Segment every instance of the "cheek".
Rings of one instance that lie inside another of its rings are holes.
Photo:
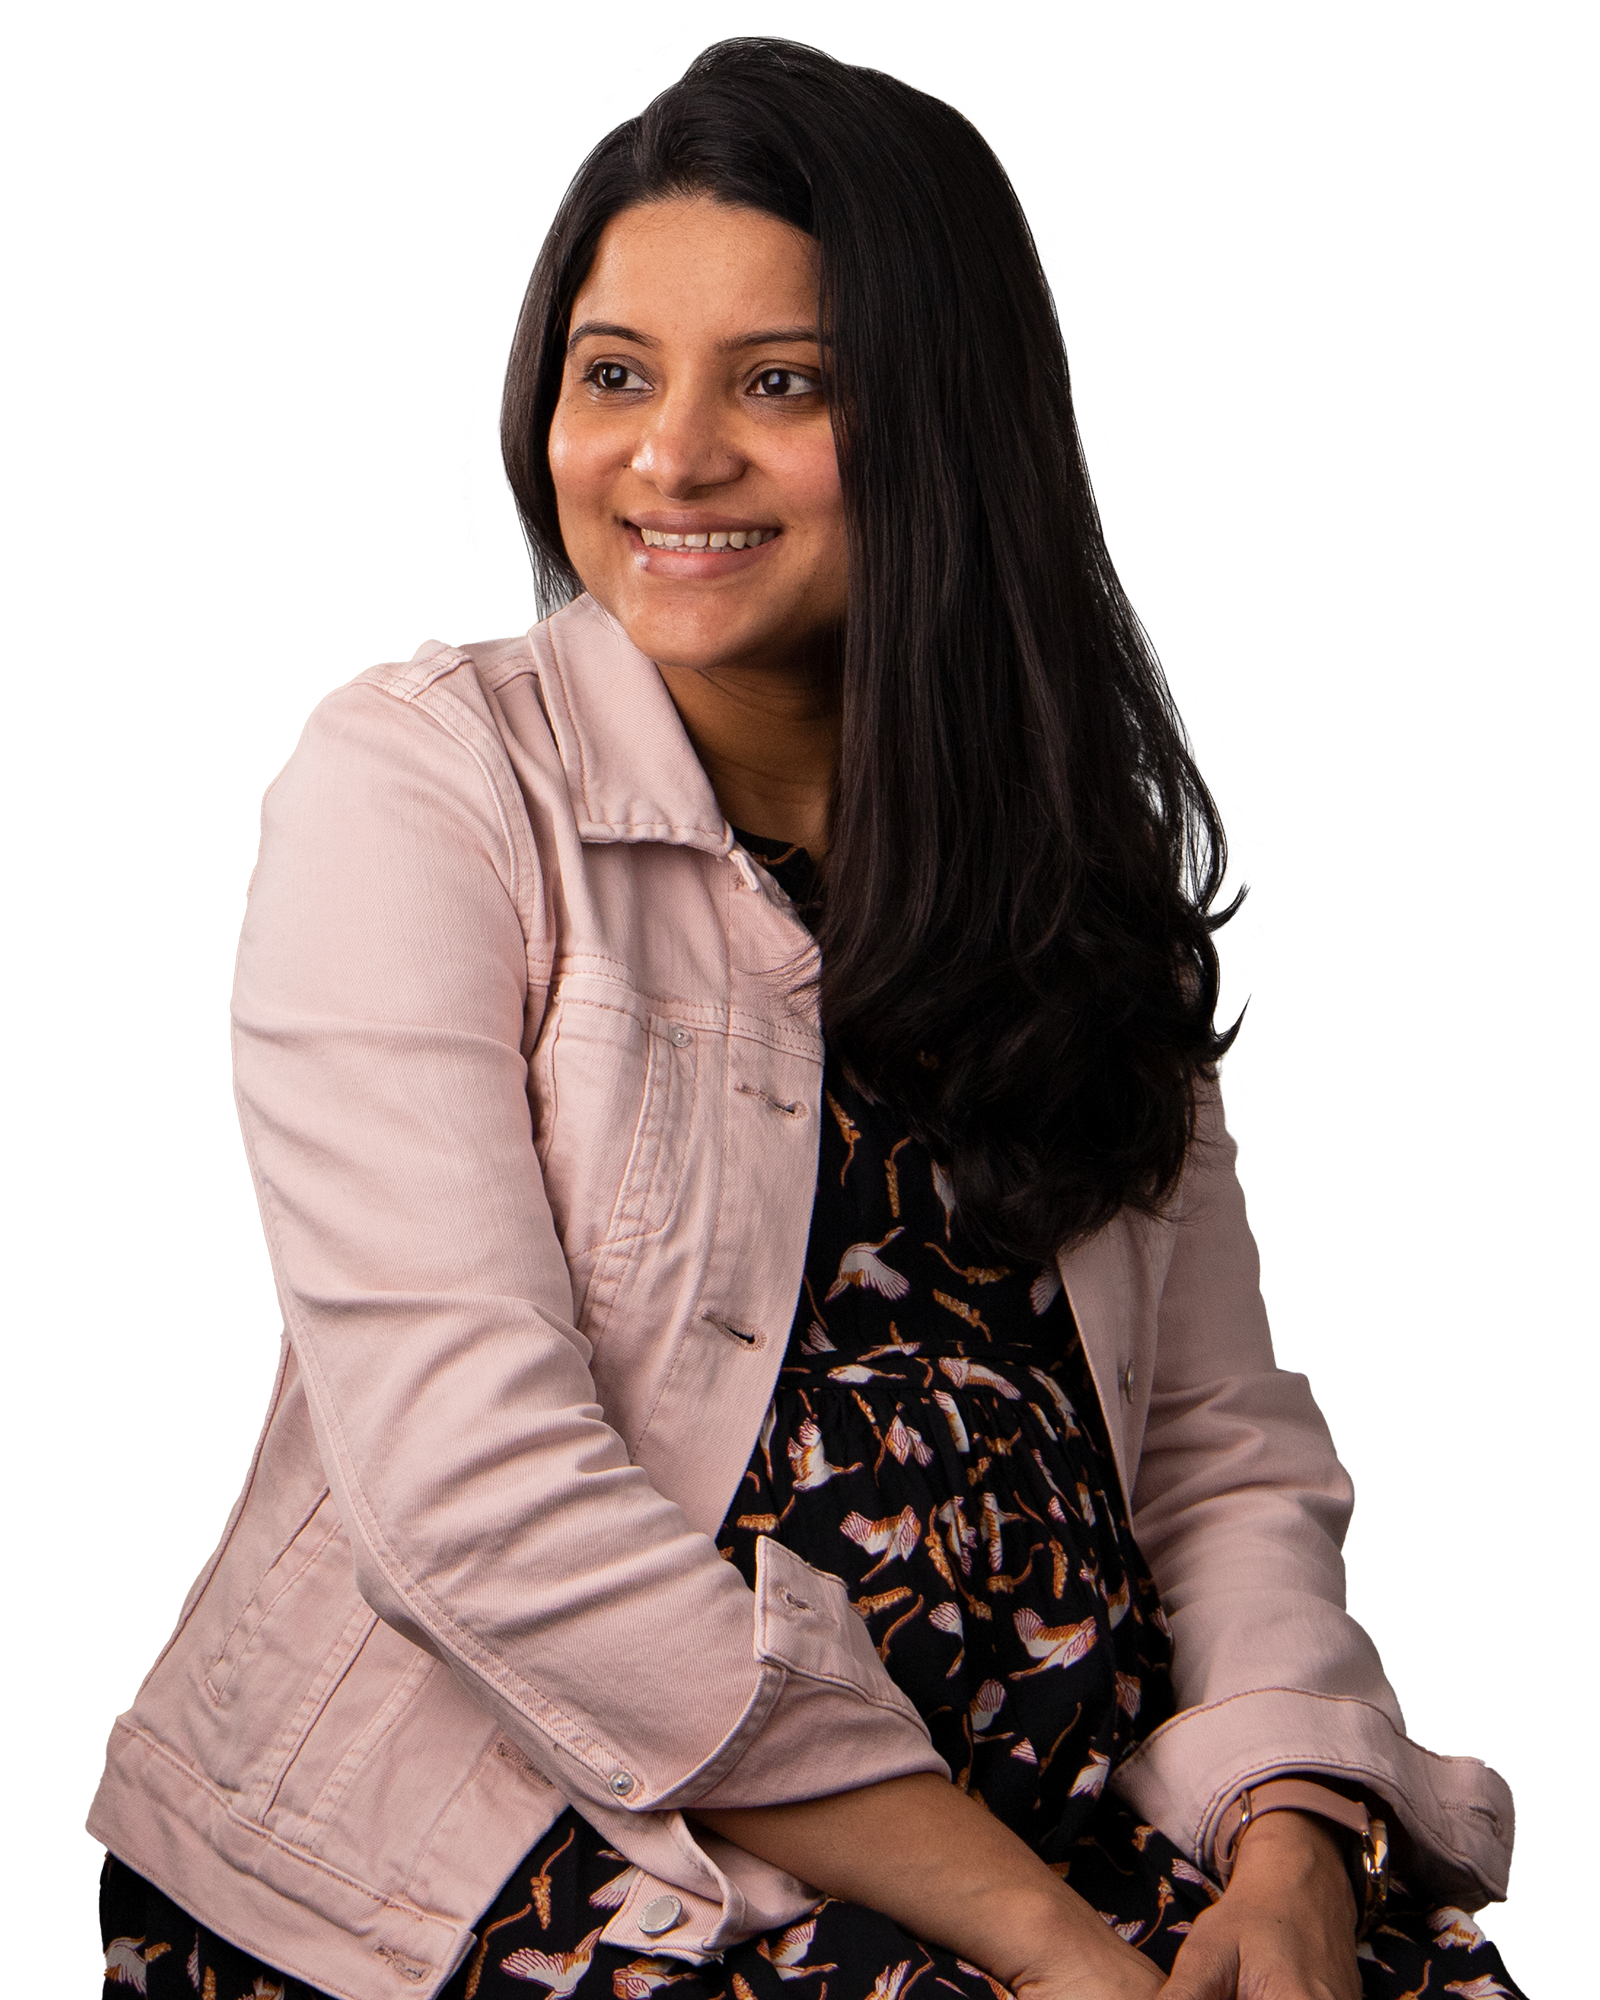
[[[607,484],[608,458],[600,439],[584,435],[583,427],[571,424],[559,407],[550,429],[547,452],[564,537],[583,534],[586,527],[591,527],[603,508]]]
[[[816,439],[795,440],[795,449],[787,455],[779,475],[793,506],[820,537],[842,545],[845,538],[843,497],[836,456],[830,431]]]

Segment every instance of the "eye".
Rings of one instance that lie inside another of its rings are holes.
[[[625,392],[641,390],[650,386],[637,374],[620,362],[597,362],[586,371],[585,379],[604,392]]]
[[[817,378],[793,368],[774,367],[764,370],[755,378],[751,392],[765,399],[786,400],[818,392],[820,384]]]

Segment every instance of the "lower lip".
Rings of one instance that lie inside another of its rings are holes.
[[[734,574],[758,563],[774,549],[781,536],[775,536],[756,547],[717,549],[664,548],[645,544],[637,528],[628,523],[626,531],[637,567],[649,573],[667,578],[703,580]]]

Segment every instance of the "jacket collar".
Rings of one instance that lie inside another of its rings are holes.
[[[632,644],[618,623],[586,593],[529,632],[528,641],[582,839],[597,842],[658,840],[721,855],[732,850],[732,834],[655,664]]]

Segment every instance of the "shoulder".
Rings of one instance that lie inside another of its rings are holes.
[[[514,790],[513,772],[522,789],[567,794],[580,818],[586,813],[585,782],[616,764],[617,739],[633,753],[624,762],[661,755],[662,718],[653,712],[668,701],[656,670],[593,600],[582,596],[523,634],[457,645],[430,639],[406,661],[374,665],[324,699],[308,723],[309,739],[375,732],[425,741],[435,733],[434,751],[449,762],[448,743],[493,774],[498,788]],[[638,717],[648,710],[657,727],[640,729]]]
[[[532,676],[536,664],[529,634],[459,646],[430,639],[406,661],[375,664],[326,697],[314,712],[309,726],[360,725],[360,719],[377,709],[423,717],[446,736],[468,745],[487,735],[503,742],[504,732],[498,696],[520,676]]]
[[[326,696],[311,713],[291,758],[269,788],[263,808],[263,840],[293,833],[335,852],[352,843],[431,844],[452,833],[485,851],[507,880],[524,881],[537,874],[528,809],[529,787],[563,795],[560,761],[536,696],[506,702],[513,683],[534,673],[534,658],[528,635],[460,646],[429,640],[406,661],[375,664]]]
[[[532,752],[534,764],[548,763],[554,740],[540,700],[530,692],[517,701],[514,684],[533,681],[538,671],[531,633],[459,646],[430,639],[406,661],[375,664],[324,697],[310,714],[295,752],[274,788],[303,765],[378,763],[432,770],[446,783],[451,772],[474,768],[492,792],[510,797],[518,789],[513,774],[514,751]]]

